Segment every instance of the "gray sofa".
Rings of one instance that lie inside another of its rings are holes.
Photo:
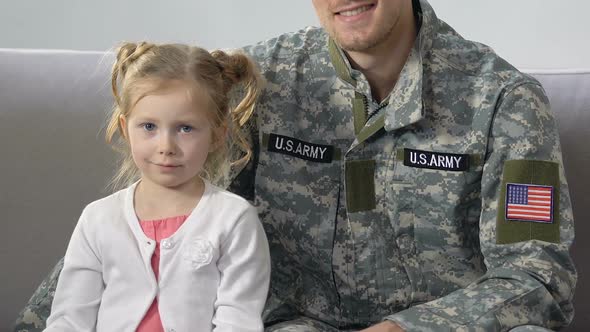
[[[70,235],[82,209],[89,202],[107,194],[106,184],[114,169],[115,154],[104,142],[104,123],[111,104],[109,73],[112,57],[103,53],[63,51],[0,49],[0,209],[3,219],[0,258],[3,263],[0,278],[0,330],[8,329],[34,290],[64,252]],[[561,133],[564,161],[572,196],[576,226],[576,241],[572,250],[579,272],[579,278],[575,301],[577,317],[569,331],[590,331],[590,261],[583,256],[590,251],[590,212],[590,180],[586,168],[590,162],[590,71],[583,73],[575,72],[550,73],[532,72],[543,84],[551,100]]]

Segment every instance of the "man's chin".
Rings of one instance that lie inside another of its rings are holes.
[[[340,36],[336,36],[335,40],[342,49],[349,52],[364,52],[369,51],[377,45],[378,41],[374,38],[369,37],[365,36],[353,36],[349,35],[344,38],[340,38]]]

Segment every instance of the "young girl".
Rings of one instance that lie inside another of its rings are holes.
[[[127,188],[86,206],[70,239],[46,331],[263,331],[261,313],[266,299],[269,281],[270,262],[267,242],[255,209],[243,199],[212,185],[210,181],[219,177],[230,160],[230,145],[240,147],[238,163],[246,162],[251,152],[240,130],[251,114],[260,86],[259,76],[248,58],[240,54],[229,55],[220,51],[209,52],[199,48],[180,45],[126,44],[119,48],[112,75],[112,87],[116,103],[107,130],[107,141],[117,145],[125,155],[115,183],[133,183]],[[235,108],[230,107],[228,94],[237,83],[244,87],[245,96]]]

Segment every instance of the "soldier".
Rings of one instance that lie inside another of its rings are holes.
[[[272,259],[271,289],[264,316],[268,331],[442,331],[540,331],[565,327],[573,318],[572,301],[577,275],[568,251],[574,237],[573,219],[556,127],[545,92],[537,81],[515,69],[484,45],[465,40],[439,18],[425,0],[312,0],[323,28],[310,28],[245,48],[258,62],[267,81],[251,125],[254,159],[231,183],[229,188],[255,202],[269,239]],[[43,328],[60,268],[59,264],[33,296],[19,319],[16,331],[37,331]]]

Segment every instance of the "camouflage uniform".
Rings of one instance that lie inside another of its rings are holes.
[[[421,1],[420,33],[393,91],[381,104],[373,100],[368,82],[362,73],[352,69],[343,53],[322,29],[310,28],[244,49],[258,61],[267,83],[253,119],[252,134],[255,158],[232,184],[231,189],[255,202],[269,239],[272,258],[272,285],[265,315],[269,331],[355,331],[390,318],[409,331],[505,331],[518,326],[530,332],[540,326],[556,329],[567,325],[573,317],[572,299],[577,276],[568,251],[574,237],[573,219],[555,123],[542,87],[532,78],[517,71],[486,46],[467,41],[436,17],[428,2]],[[525,181],[532,184],[551,184],[555,190],[553,220],[550,224],[504,220],[506,182]],[[29,308],[25,312],[24,329],[34,325]],[[435,161],[421,165],[415,158],[421,153]]]

